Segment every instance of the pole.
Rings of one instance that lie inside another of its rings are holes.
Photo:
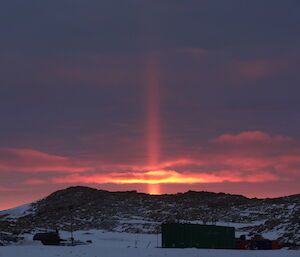
[[[69,207],[70,213],[70,226],[71,240],[71,245],[74,246],[74,242],[73,231],[73,214],[72,212],[73,206],[71,206]]]

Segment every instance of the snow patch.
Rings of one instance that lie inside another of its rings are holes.
[[[9,219],[10,218],[16,219],[27,215],[32,213],[32,204],[30,203],[31,204],[27,204],[19,206],[15,208],[9,209],[8,210],[0,211],[0,216],[3,215],[8,215]]]
[[[283,256],[288,257],[299,257],[299,251],[283,250],[258,251],[235,250],[223,250],[201,249],[189,248],[191,249],[174,249],[160,248],[161,237],[160,235],[138,234],[107,232],[102,230],[91,230],[87,231],[75,231],[74,236],[75,240],[80,240],[84,241],[88,240],[92,240],[92,244],[86,245],[79,245],[74,247],[68,246],[44,246],[39,242],[32,241],[32,235],[30,234],[24,235],[25,239],[16,245],[12,245],[0,248],[0,257],[15,257],[19,256],[26,257],[53,257],[57,256],[62,257],[89,257],[87,256],[98,257],[102,256],[109,257],[200,257],[259,257],[279,257]],[[70,232],[60,232],[61,237],[66,239],[70,237]]]

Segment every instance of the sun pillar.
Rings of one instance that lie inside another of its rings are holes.
[[[145,82],[146,80],[147,103],[147,143],[148,161],[148,165],[150,169],[156,169],[159,162],[160,140],[160,107],[159,90],[160,86],[159,61],[159,55],[156,53],[151,53],[148,57],[147,62],[146,73]],[[148,184],[148,193],[153,194],[159,194],[159,184]]]

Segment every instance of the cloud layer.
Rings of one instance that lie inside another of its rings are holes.
[[[0,171],[3,178],[12,172],[19,173],[26,173],[25,180],[18,182],[29,185],[62,184],[118,184],[181,184],[187,186],[193,184],[211,184],[228,182],[235,183],[261,183],[273,181],[287,181],[300,179],[300,144],[290,137],[279,135],[272,135],[259,131],[249,131],[236,134],[225,134],[211,140],[209,144],[196,152],[186,149],[186,155],[181,158],[172,158],[170,155],[169,160],[150,166],[146,163],[107,163],[103,160],[83,157],[64,157],[26,149],[1,149]],[[1,191],[10,190],[1,186]]]

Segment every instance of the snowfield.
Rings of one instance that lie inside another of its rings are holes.
[[[172,249],[156,248],[161,246],[161,239],[160,235],[146,234],[139,234],[119,233],[109,232],[98,230],[90,230],[88,231],[78,231],[74,233],[74,238],[81,241],[92,240],[92,244],[87,245],[69,246],[44,246],[39,242],[32,241],[32,235],[26,235],[24,240],[18,244],[2,247],[0,247],[0,257],[54,257],[58,256],[63,257],[145,257],[231,257],[278,257],[276,256],[289,257],[300,257],[300,251],[288,250],[250,251],[234,250],[220,250],[198,249]],[[70,237],[70,233],[65,232],[60,233],[62,238],[66,239]]]
[[[6,210],[0,211],[0,215],[7,215],[11,218],[12,218],[16,219],[29,214],[32,213],[31,210],[32,203],[30,203],[28,204],[22,205],[15,208],[10,209]]]

